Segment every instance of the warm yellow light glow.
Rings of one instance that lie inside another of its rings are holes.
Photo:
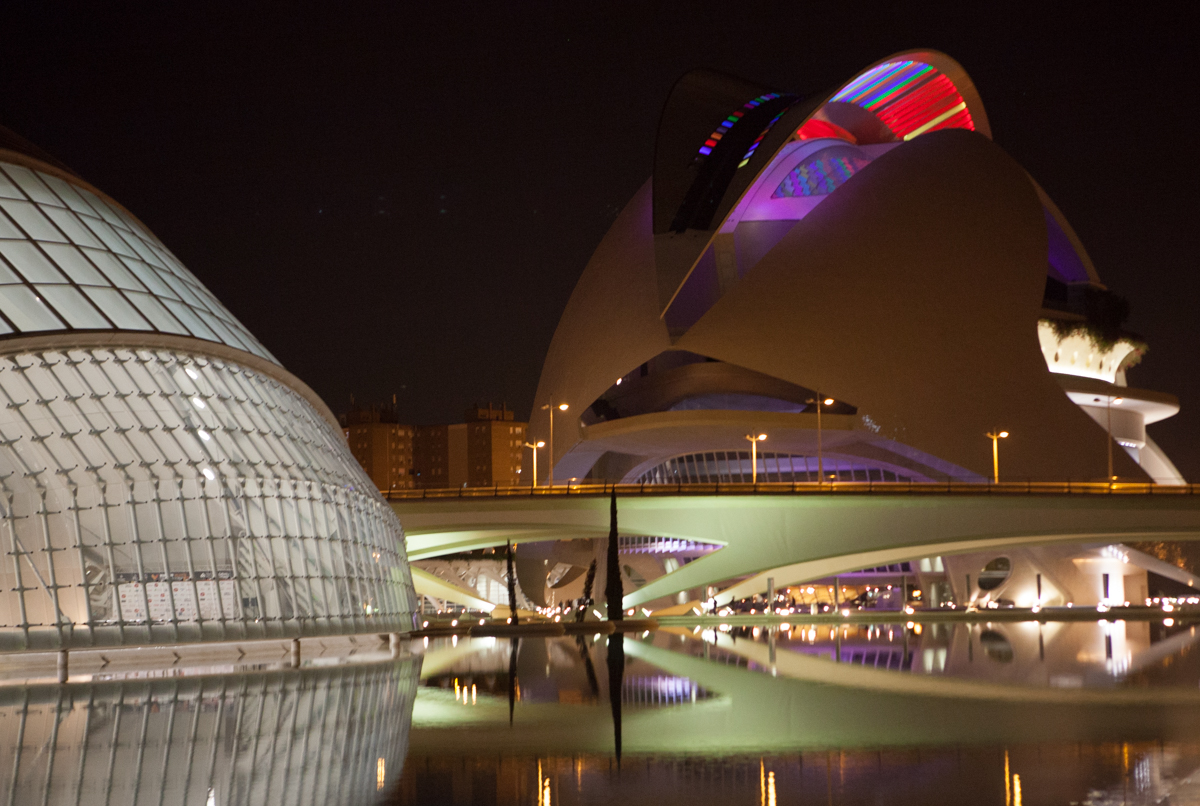
[[[1013,806],[1022,806],[1022,794],[1020,780],[1018,773],[1012,776],[1013,786]]]
[[[827,398],[823,400],[824,404],[824,405],[829,406],[833,404],[835,402],[833,398]]]
[[[472,683],[471,690],[471,701],[473,705],[476,704],[477,695],[476,684]]]
[[[1009,432],[1005,431],[1001,431],[998,435],[999,438],[1006,438],[1009,436]]]
[[[1112,404],[1115,405],[1120,405],[1124,402],[1122,397],[1117,397],[1112,400]]]
[[[568,410],[569,407],[567,403],[563,403],[558,406],[559,410],[564,411]]]
[[[539,441],[535,444],[538,448],[542,448],[546,446],[544,441]]]
[[[1004,755],[1004,767],[1005,789],[1005,806],[1011,806],[1011,781],[1008,750],[1005,750]]]
[[[767,439],[767,435],[765,433],[757,435],[757,439],[759,441],[763,441]]]
[[[385,787],[386,773],[386,763],[384,758],[380,757],[377,761],[377,791],[381,790]]]
[[[776,799],[775,773],[773,771],[768,772],[767,785],[767,806],[777,806]]]

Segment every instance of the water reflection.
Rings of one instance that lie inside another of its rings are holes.
[[[707,643],[731,649],[767,669],[775,660],[775,653],[791,653],[869,668],[1009,684],[1071,688],[1107,688],[1186,678],[1200,682],[1200,654],[1194,651],[1200,637],[1195,626],[1176,623],[1119,620],[1111,622],[1002,622],[974,624],[956,623],[821,626],[798,624],[783,628],[749,627],[701,630],[696,636]],[[765,662],[762,654],[748,647],[747,643],[766,645]]]
[[[612,716],[615,753],[618,769],[620,764],[622,745],[622,716],[623,682],[625,667],[624,634],[618,633],[609,638],[606,657],[609,679],[609,691],[610,709]]]
[[[392,662],[218,676],[173,677],[151,672],[141,677],[63,686],[3,687],[0,695],[0,802],[15,804],[202,804],[206,806],[307,803],[371,803],[399,779],[408,745],[408,732],[420,665],[419,657]]]

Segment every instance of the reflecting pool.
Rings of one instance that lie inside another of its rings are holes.
[[[1194,651],[1198,636],[1191,625],[1112,622],[816,626],[677,627],[623,637],[429,640],[425,650],[405,770],[390,802],[410,804],[791,804],[1035,804],[1200,803],[1200,653]]]
[[[308,653],[299,667],[258,656],[220,665],[96,663],[66,684],[20,682],[11,667],[0,679],[0,804],[529,804],[533,806],[584,804],[995,804],[1000,805],[1200,804],[1200,637],[1191,623],[1156,621],[832,624],[668,626],[653,632],[581,637],[420,639],[393,650],[374,645],[349,656]]]

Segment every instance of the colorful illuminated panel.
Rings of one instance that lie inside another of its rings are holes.
[[[780,97],[779,93],[770,93],[758,97],[748,102],[740,109],[734,112],[722,121],[714,131],[705,141],[698,151],[697,159],[700,160],[708,156],[723,137],[747,112],[766,102]]]
[[[843,146],[834,146],[818,151],[793,168],[772,194],[772,198],[803,197],[825,195],[833,191],[870,162],[858,150]]]
[[[965,102],[951,81],[928,64],[907,60],[882,64],[864,73],[835,95],[832,100],[856,105],[873,113],[889,128],[898,139],[909,140],[928,131],[951,128],[975,129]]]

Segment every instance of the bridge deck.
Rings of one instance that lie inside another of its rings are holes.
[[[833,494],[990,495],[1200,495],[1200,484],[1163,485],[1146,482],[1067,481],[978,483],[960,482],[900,482],[866,481],[727,483],[633,484],[568,484],[549,486],[464,487],[381,491],[385,498],[397,501],[513,497],[608,496],[615,490],[619,497],[639,496],[720,495],[829,495]]]

